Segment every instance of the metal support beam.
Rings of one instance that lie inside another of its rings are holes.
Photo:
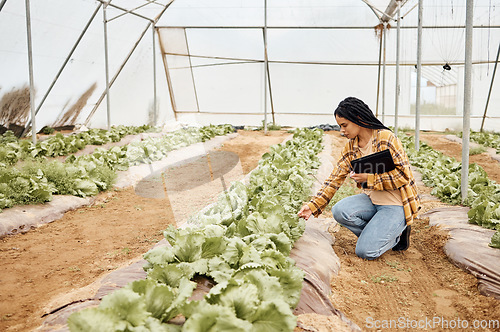
[[[226,114],[249,115],[262,115],[262,112],[229,112],[207,111],[198,112],[196,111],[179,111],[176,113],[194,114],[198,113],[209,114],[219,114],[217,115]],[[434,120],[438,119],[443,120],[454,119],[461,120],[463,115],[425,115],[425,114],[421,117],[427,119]],[[311,115],[332,116],[332,113],[318,112],[308,111],[310,112],[280,112],[279,115]],[[414,115],[407,114],[403,114],[399,117],[411,120],[414,119]],[[480,119],[481,117],[480,115],[474,116],[472,114],[471,118],[476,119]],[[496,119],[500,119],[500,116],[494,116],[490,118]]]
[[[162,38],[159,38],[159,42],[162,55],[162,58],[164,66],[167,83],[171,105],[175,120],[177,120],[177,108],[176,106],[174,94],[172,82],[168,65],[167,56],[164,45],[163,44]]]
[[[264,128],[264,133],[267,134],[267,68],[268,64],[267,49],[267,0],[264,0],[264,27],[263,31],[264,51],[264,59],[265,63],[264,70],[264,122],[263,126]]]
[[[110,92],[109,70],[108,46],[107,25],[106,13],[107,5],[109,4],[105,3],[103,7],[103,17],[104,39],[105,62],[106,89],[106,93],[107,111],[107,129],[109,130],[111,127],[111,118],[110,99],[109,90]]]
[[[0,12],[2,10],[7,0],[2,0],[0,3]]]
[[[28,59],[29,65],[29,70],[30,92],[30,101],[31,117],[32,141],[35,145],[37,141],[36,132],[36,125],[35,102],[35,90],[34,86],[33,63],[32,38],[31,37],[31,28],[30,5],[30,0],[25,0],[26,14],[27,36]]]
[[[379,39],[380,37],[379,46],[378,69],[377,83],[376,104],[376,112],[375,116],[378,117],[380,91],[381,77],[381,65],[382,59],[383,39],[383,31],[380,31]],[[382,29],[384,29],[384,25],[382,23]]]
[[[377,7],[372,4],[367,0],[362,0],[373,12],[378,19],[381,20],[381,16],[385,13],[383,12],[377,8]]]
[[[401,22],[400,14],[401,0],[396,0],[397,4],[397,34],[396,57],[396,80],[395,103],[395,108],[394,131],[397,136],[398,133],[398,119],[399,107],[400,89],[399,74],[400,52],[400,20]]]
[[[191,78],[192,78],[194,94],[196,102],[198,113],[200,110],[199,103],[197,93],[196,85],[195,80],[192,63],[191,58],[189,55],[190,53],[189,46],[188,42],[186,29],[183,30],[184,34],[185,40],[188,57],[189,64],[189,68],[191,73]]]
[[[170,2],[169,3],[164,5],[163,4],[159,4],[164,7],[161,12],[156,16],[154,20],[155,28],[155,29],[159,28],[155,25],[164,13],[175,0],[170,0]],[[151,2],[156,4],[158,4],[154,1]]]
[[[381,18],[381,21],[384,22],[388,22],[391,20],[393,20],[394,13],[397,9],[399,10],[401,0],[391,0],[384,13]],[[397,18],[399,22],[399,19],[400,13],[398,11],[398,18]]]
[[[103,3],[99,3],[99,4],[79,36],[73,47],[53,80],[38,106],[36,107],[35,116],[37,115],[44,103],[50,93],[55,85],[66,66],[77,47],[90,26],[101,7]],[[30,124],[31,124],[31,118],[23,132],[22,136],[24,136],[26,133]]]
[[[471,106],[472,84],[471,80],[472,76],[472,61],[473,27],[473,16],[474,0],[466,0],[466,20],[465,43],[465,60],[464,83],[464,101],[463,118],[462,141],[462,159],[461,182],[461,187],[462,203],[466,203],[468,192],[468,177],[469,155],[470,124]]]
[[[111,1],[105,3],[105,6],[110,6],[116,9],[118,9],[124,12],[124,14],[131,14],[138,17],[146,20],[150,22],[153,22],[153,19],[150,18],[136,13],[133,11],[140,8],[141,7],[138,7],[134,9],[128,10],[122,7],[112,4]],[[109,21],[111,21],[119,17],[123,16],[123,14],[122,14],[118,16],[110,19]]]
[[[421,88],[422,64],[422,29],[423,7],[423,0],[418,0],[418,25],[419,27],[417,37],[417,66],[416,89],[416,95],[415,118],[415,148],[418,152],[419,148],[420,130],[420,110]]]
[[[266,0],[265,21],[265,26],[263,31],[264,49],[265,71],[265,76],[267,79],[264,83],[265,91],[268,91],[265,89],[269,89],[269,96],[270,104],[271,108],[272,120],[273,125],[277,125],[276,124],[273,99],[270,74],[268,54],[267,39],[267,0]],[[267,94],[265,94],[266,98],[265,99],[265,106],[267,111]],[[265,129],[267,132],[267,121],[265,120],[266,124],[265,125]]]
[[[154,23],[152,24],[153,44],[153,73],[154,79],[153,77],[154,83],[154,125],[156,126],[158,123],[158,112],[157,89],[157,77],[156,72],[157,68],[156,63],[156,44],[155,37],[158,33],[156,28],[156,24],[168,7],[172,4],[174,0],[171,0],[167,5],[158,4],[164,7],[161,12],[157,16],[154,20]],[[162,58],[166,58],[163,54],[161,42],[160,38],[157,39],[160,43],[160,51],[162,55]],[[152,0],[146,0],[150,3],[159,4]],[[166,65],[165,61],[164,63],[165,67]]]
[[[141,5],[130,10],[128,10],[124,8],[113,5],[115,4],[111,4],[109,5],[124,12],[112,18],[108,19],[108,23],[112,21],[128,14],[131,14],[147,20],[150,21],[152,21],[152,19],[145,17],[141,15],[136,14],[134,11],[146,6],[147,6],[151,3],[148,3],[148,2]]]
[[[267,26],[267,29],[290,30],[306,30],[310,29],[315,30],[321,29],[322,30],[373,30],[373,26]],[[175,28],[198,29],[261,29],[265,26],[204,26],[199,25],[197,26],[189,25],[185,26],[171,25],[162,25],[156,27],[160,29],[165,28]],[[422,26],[423,29],[465,29],[465,25],[434,25]],[[500,29],[500,25],[478,25],[473,27],[476,29]],[[418,29],[418,26],[411,26],[410,25],[401,27],[401,29],[414,30]]]
[[[153,126],[157,125],[158,118],[157,99],[157,88],[156,67],[156,43],[155,32],[155,28],[154,23],[151,27],[152,33],[152,42],[153,64],[153,91],[154,95],[153,102]]]
[[[385,119],[385,98],[386,78],[386,38],[387,26],[387,22],[383,22],[383,64],[382,85],[382,123],[384,123]]]
[[[378,62],[343,61],[343,62],[314,61],[296,61],[274,60],[268,60],[269,63],[292,64],[302,64],[323,65],[346,66],[378,66]],[[264,60],[245,58],[226,57],[216,56],[207,56],[203,55],[189,54],[190,57],[219,60],[227,60],[232,62],[226,64],[233,64],[234,61],[239,61],[249,63],[263,63]],[[479,60],[473,62],[474,65],[494,63],[496,62],[493,60]],[[426,62],[421,64],[424,66],[442,66],[442,62]],[[416,61],[414,62],[407,62],[399,63],[399,66],[407,66],[416,67]],[[180,53],[166,52],[163,54],[178,56],[188,56],[184,53]],[[463,65],[466,63],[457,61],[450,63],[452,65]],[[387,66],[396,66],[395,61],[390,63],[386,63]],[[221,65],[220,63],[216,64],[200,65],[199,66]],[[188,68],[186,67],[178,67],[181,68]]]
[[[267,76],[267,81],[269,92],[269,96],[271,109],[272,121],[273,125],[277,124],[276,123],[275,117],[274,106],[272,90],[270,74],[269,62],[268,61],[266,66]]]
[[[483,116],[481,126],[480,131],[483,132],[484,124],[486,116],[490,98],[494,81],[496,73],[498,61],[499,61],[500,49],[500,43],[499,45],[496,57],[494,68],[491,81],[487,99]]]

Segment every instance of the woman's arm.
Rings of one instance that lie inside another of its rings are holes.
[[[314,216],[319,216],[340,187],[349,173],[350,157],[352,153],[352,147],[351,149],[349,141],[344,148],[341,156],[330,175],[324,182],[320,189],[307,205],[309,209]],[[308,209],[304,206],[299,213],[306,213],[310,215]]]

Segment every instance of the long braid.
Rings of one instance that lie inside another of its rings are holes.
[[[373,113],[367,105],[361,100],[357,98],[353,97],[348,97],[339,103],[337,108],[334,113],[335,116],[343,117],[356,124],[362,127],[373,129],[389,129],[380,121],[375,117]]]

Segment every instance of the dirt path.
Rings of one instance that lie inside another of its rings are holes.
[[[166,197],[149,198],[137,194],[132,188],[103,194],[96,205],[67,213],[62,219],[27,233],[0,239],[0,331],[29,331],[41,324],[44,310],[54,298],[90,284],[116,268],[126,264],[151,248],[153,244],[162,238],[161,234],[167,225],[183,219],[215,199],[221,181],[213,181],[214,187],[209,182],[185,191],[176,189],[175,183],[169,183],[172,189]],[[475,278],[451,264],[441,249],[447,235],[428,225],[428,220],[416,220],[410,249],[403,253],[388,252],[375,261],[364,261],[354,255],[355,236],[342,227],[335,233],[336,241],[334,249],[341,260],[341,273],[332,279],[332,303],[363,329],[370,330],[368,323],[376,324],[375,320],[397,320],[401,318],[411,320],[439,317],[450,320],[458,318],[472,324],[474,320],[487,320],[500,319],[500,301],[485,297],[478,293]],[[281,142],[288,134],[282,131],[265,136],[260,132],[241,131],[238,137],[225,143],[220,150],[234,153],[239,156],[240,174],[246,174],[257,166],[258,161],[269,146]],[[333,155],[337,156],[345,141],[336,133],[329,133],[335,138]],[[314,323],[319,331],[323,331],[328,322],[316,317]],[[183,181],[183,177],[174,172],[177,176],[168,177],[169,181]],[[425,202],[424,210],[435,206],[436,202]],[[214,172],[217,168],[216,160],[211,160]]]
[[[169,176],[169,196],[157,195],[153,198],[143,197],[148,195],[137,194],[133,188],[100,194],[98,204],[66,213],[63,218],[24,234],[0,238],[0,331],[28,331],[40,325],[42,321],[41,315],[45,313],[44,308],[54,308],[49,304],[54,298],[86,286],[144,253],[163,237],[162,232],[168,225],[180,221],[215,200],[218,194],[222,190],[220,181],[213,181],[187,191],[177,190],[186,180],[181,176]],[[267,152],[269,146],[280,143],[289,134],[284,131],[270,132],[267,137],[261,132],[240,131],[240,136],[228,142],[219,150],[235,153],[240,158],[239,175],[245,174],[255,168],[263,153]],[[212,158],[213,171],[218,170],[217,160]]]

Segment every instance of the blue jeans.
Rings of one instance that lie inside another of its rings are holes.
[[[337,222],[352,231],[358,238],[355,251],[357,256],[366,259],[374,259],[380,256],[385,252],[394,247],[399,241],[400,236],[402,232],[406,227],[404,211],[402,206],[388,205],[375,205],[365,193],[347,197],[338,202],[332,209],[333,216]]]

